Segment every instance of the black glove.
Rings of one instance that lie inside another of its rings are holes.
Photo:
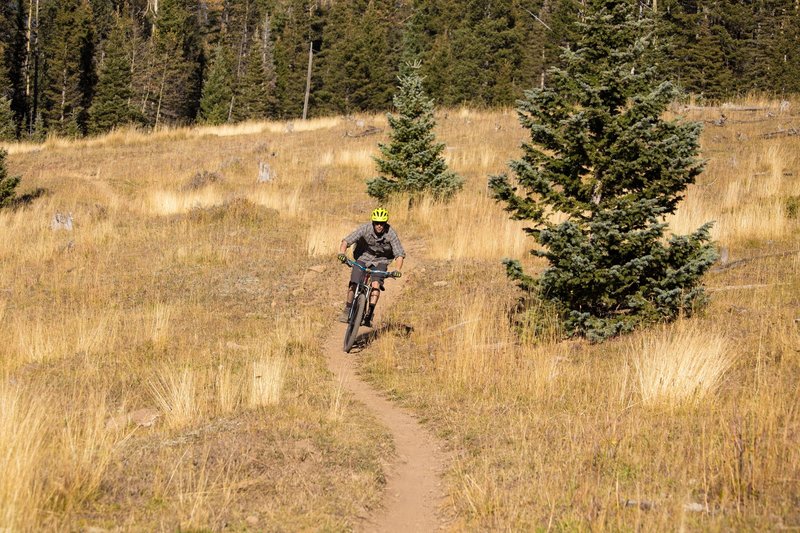
[[[338,254],[337,258],[341,263],[345,263],[347,262],[347,258],[345,254],[341,253],[339,254]]]
[[[391,277],[395,278],[399,278],[402,276],[402,272],[400,271],[394,271],[391,273]]]

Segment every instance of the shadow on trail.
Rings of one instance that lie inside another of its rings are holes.
[[[372,342],[385,335],[391,333],[395,333],[401,336],[406,337],[410,335],[415,329],[411,326],[396,322],[388,322],[379,327],[364,333],[358,335],[351,352],[359,352],[369,346]]]

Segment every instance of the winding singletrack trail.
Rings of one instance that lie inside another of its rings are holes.
[[[440,514],[443,498],[441,478],[444,462],[441,444],[409,413],[388,400],[357,375],[356,355],[344,353],[342,347],[346,325],[338,323],[330,333],[324,347],[330,369],[337,381],[359,401],[366,405],[390,431],[395,442],[397,456],[387,469],[387,482],[382,508],[360,525],[359,530],[369,532],[427,532],[438,531],[445,525]],[[380,325],[380,311],[392,303],[391,293],[398,290],[398,284],[383,293],[376,312],[377,316],[376,325]],[[360,337],[372,330],[362,327]],[[361,354],[369,357],[369,346]]]

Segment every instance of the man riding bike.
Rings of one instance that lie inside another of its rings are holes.
[[[371,222],[360,226],[342,240],[339,251],[338,258],[343,264],[347,259],[345,253],[348,247],[355,245],[353,253],[355,261],[364,267],[386,272],[390,263],[394,260],[398,275],[402,267],[405,256],[405,252],[395,231],[388,223],[389,214],[385,208],[377,208],[371,212]],[[347,322],[354,297],[355,287],[363,274],[362,270],[354,266],[351,273],[345,308],[339,318],[339,322]],[[384,279],[380,278],[371,282],[369,307],[363,323],[366,327],[371,327],[374,310],[380,295],[380,291],[384,290]]]

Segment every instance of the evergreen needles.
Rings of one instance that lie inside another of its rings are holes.
[[[15,198],[15,190],[20,181],[20,177],[16,176],[8,176],[5,159],[7,154],[6,150],[0,149],[0,209],[11,205]]]
[[[436,142],[434,131],[435,124],[433,100],[427,97],[422,86],[422,79],[417,72],[418,67],[409,67],[409,72],[400,76],[399,90],[393,100],[396,114],[388,114],[388,121],[391,128],[389,144],[379,143],[381,157],[375,159],[379,171],[381,175],[369,181],[367,192],[372,196],[382,201],[397,193],[408,193],[412,200],[425,194],[430,194],[436,199],[446,199],[462,188],[463,179],[448,169],[442,154],[445,144]]]
[[[599,0],[591,3],[585,23],[579,25],[579,40],[575,50],[562,52],[563,68],[551,70],[549,86],[527,92],[518,110],[521,123],[530,132],[531,142],[523,146],[523,157],[511,163],[519,189],[504,175],[492,177],[489,183],[496,199],[503,201],[514,219],[532,221],[529,232],[541,247],[531,252],[548,259],[550,267],[536,280],[524,274],[518,262],[506,261],[508,274],[527,290],[537,289],[561,309],[567,331],[596,341],[633,330],[638,324],[689,315],[704,298],[700,280],[717,256],[709,242],[709,222],[690,235],[665,237],[664,216],[674,213],[685,189],[703,169],[698,155],[700,124],[662,120],[663,112],[679,92],[671,83],[655,80],[652,58],[656,56],[647,30],[653,21],[636,18],[633,4],[623,0]]]

